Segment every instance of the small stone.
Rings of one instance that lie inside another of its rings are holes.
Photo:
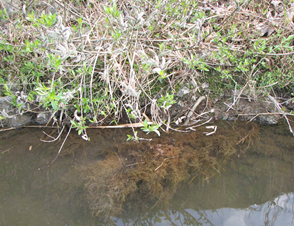
[[[36,118],[35,122],[38,124],[44,125],[45,124],[48,122],[51,116],[51,114],[49,113],[39,113]]]
[[[178,91],[177,96],[178,97],[182,97],[190,92],[190,90],[186,87],[184,87],[184,88]]]
[[[6,113],[10,111],[12,108],[13,110],[13,105],[10,103],[14,100],[13,99],[12,97],[0,97],[0,109],[4,109]]]
[[[56,10],[54,7],[50,7],[49,11],[52,15],[58,12]]]
[[[206,89],[209,88],[209,83],[206,83],[206,82],[202,84],[202,89]]]
[[[294,110],[294,102],[291,98],[285,105],[289,110]]]
[[[7,120],[7,123],[8,127],[19,127],[23,125],[29,124],[31,121],[31,117],[27,115],[15,115],[13,116]]]
[[[258,117],[258,121],[261,123],[269,125],[274,125],[278,123],[278,119],[277,121],[278,117],[277,119],[278,116],[272,115],[262,115]]]
[[[222,113],[221,115],[221,119],[224,120],[228,120],[229,116],[229,114],[227,113]]]

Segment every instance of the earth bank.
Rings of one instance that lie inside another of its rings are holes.
[[[238,98],[236,102],[233,104],[235,98],[232,96],[222,96],[222,97],[211,99],[207,99],[201,102],[195,111],[196,115],[212,110],[212,111],[209,115],[213,116],[215,120],[227,120],[232,121],[236,120],[247,121],[253,120],[260,123],[272,125],[273,124],[277,124],[279,119],[280,119],[284,116],[270,99],[264,98],[266,100],[255,100],[246,97]],[[35,114],[32,110],[28,113],[24,110],[19,111],[12,103],[12,97],[0,97],[0,108],[8,118],[1,121],[2,125],[9,128],[14,127],[19,127],[30,124],[37,125],[44,125],[48,123],[52,116],[52,112],[44,110]],[[171,121],[174,122],[178,120],[181,116],[186,116],[194,104],[192,96],[190,94],[190,100],[185,96],[177,99],[179,99],[169,110],[171,117]],[[282,101],[281,107],[290,111],[294,111],[294,103],[290,98],[289,101]],[[72,115],[75,113],[69,110],[68,114]],[[27,109],[32,109],[34,106],[28,106]],[[88,120],[88,125],[92,125],[91,124]],[[145,113],[148,114],[149,110]],[[54,115],[57,116],[58,112]],[[38,106],[37,102],[35,106]],[[185,121],[185,118],[181,121]]]

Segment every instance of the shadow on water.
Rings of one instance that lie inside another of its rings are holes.
[[[294,146],[293,139],[284,123],[273,126],[259,126],[254,123],[240,123],[218,122],[218,131],[212,136],[204,136],[205,128],[201,128],[197,131],[189,133],[174,133],[155,135],[152,142],[126,143],[127,134],[133,133],[128,130],[89,130],[91,141],[86,143],[74,131],[69,137],[58,159],[49,167],[39,170],[53,160],[62,141],[51,143],[40,142],[40,138],[47,139],[40,130],[26,129],[0,134],[0,225],[168,225],[234,225],[238,222],[242,225],[293,225],[294,154],[293,150]],[[46,129],[47,133],[56,136],[56,131]]]

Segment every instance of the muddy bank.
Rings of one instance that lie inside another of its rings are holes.
[[[281,100],[280,107],[279,109],[274,102],[267,98],[263,100],[255,100],[247,98],[236,98],[232,96],[224,96],[217,98],[211,99],[204,96],[204,97],[198,106],[194,109],[197,100],[203,97],[197,97],[191,94],[186,94],[177,98],[176,103],[172,105],[169,112],[172,127],[177,123],[183,124],[186,120],[189,114],[193,115],[189,118],[192,122],[199,114],[204,114],[202,118],[208,118],[212,116],[216,120],[226,120],[233,121],[235,120],[248,121],[252,120],[263,124],[269,124],[267,125],[277,124],[279,119],[283,118],[284,114],[283,112],[294,111],[294,102],[289,99],[288,101]],[[26,102],[26,107],[21,110],[16,108],[12,103],[12,97],[0,97],[0,109],[2,109],[2,114],[6,119],[1,120],[1,125],[9,128],[14,127],[18,127],[29,124],[40,125],[44,125],[50,121],[52,122],[52,117],[59,121],[60,112],[56,112],[56,114],[52,116],[52,112],[44,110],[36,112],[28,110],[38,106],[38,104],[33,105],[29,105]],[[150,118],[154,118],[149,107],[147,108],[143,106],[144,112]],[[162,121],[169,119],[167,113],[163,113],[163,112],[159,114]],[[69,108],[66,115],[75,115]],[[68,124],[70,119],[63,117],[61,120],[67,121]],[[123,122],[129,123],[128,119],[123,118]],[[87,119],[91,119],[91,115],[86,115]],[[88,125],[94,125],[89,121],[88,121]],[[21,98],[18,98],[21,104]],[[193,108],[194,112],[190,112]]]

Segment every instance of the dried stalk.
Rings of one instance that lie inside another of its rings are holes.
[[[268,94],[268,98],[274,103],[276,108],[277,108],[278,111],[279,109],[280,114],[282,114],[286,120],[287,123],[289,127],[290,132],[293,134],[294,137],[294,133],[289,121],[289,119],[287,117],[285,112],[281,109],[280,104],[276,101],[274,97],[273,97]]]
[[[71,131],[72,125],[72,123],[67,134],[61,146],[60,147],[58,152],[56,156],[48,165],[41,168],[38,168],[38,170],[39,170],[49,167],[58,157],[61,151],[63,146],[64,146],[64,144],[68,137]]]
[[[111,126],[113,125],[107,126],[89,126],[86,128],[93,129],[113,129],[130,128],[143,127],[143,123],[130,123],[126,124],[117,125]],[[148,126],[149,125],[155,124],[152,122],[147,122]]]
[[[191,117],[198,106],[205,98],[206,100],[205,96],[202,96],[198,98],[198,99],[191,110],[190,111],[187,116],[187,118],[184,124],[184,126],[187,125],[190,119],[190,117]]]

